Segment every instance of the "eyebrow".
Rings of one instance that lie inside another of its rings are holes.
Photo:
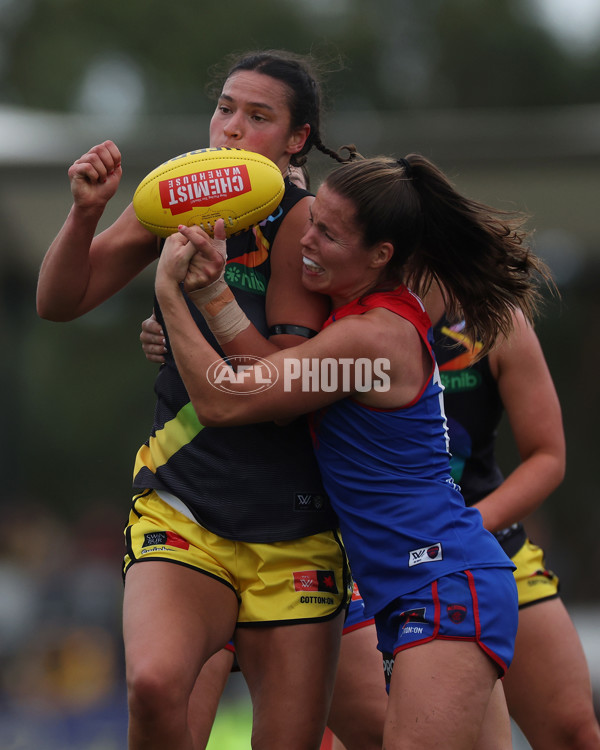
[[[250,101],[245,103],[245,104],[255,108],[259,108],[274,111],[274,108],[270,105],[266,103],[260,102],[254,102]],[[226,94],[221,94],[218,100],[225,100],[228,102],[233,103],[235,102],[234,98]]]
[[[315,221],[312,209],[312,206],[309,206],[309,215],[311,220],[316,227],[321,231],[325,233],[330,234],[332,230],[329,229],[327,224],[322,221]]]

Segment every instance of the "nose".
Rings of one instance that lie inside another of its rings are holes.
[[[310,247],[311,231],[314,228],[310,222],[307,222],[302,236],[300,239],[300,243],[302,247]]]
[[[224,131],[227,137],[232,139],[239,140],[242,136],[241,118],[237,113],[228,118],[225,126]]]

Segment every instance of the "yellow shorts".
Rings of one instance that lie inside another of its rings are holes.
[[[127,552],[124,559],[124,576],[133,563],[150,560],[167,561],[187,566],[221,581],[235,592],[239,601],[238,625],[277,624],[292,624],[322,621],[333,617],[346,608],[352,594],[352,581],[345,550],[338,531],[328,531],[300,539],[266,544],[258,544],[235,541],[217,536],[173,508],[152,491],[134,496],[128,525],[125,530]]]
[[[517,568],[514,572],[518,593],[519,607],[521,608],[545,599],[558,597],[559,579],[553,572],[545,567],[544,551],[527,539],[519,551],[511,558]]]

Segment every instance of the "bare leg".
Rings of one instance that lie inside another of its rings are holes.
[[[189,701],[188,720],[193,740],[194,750],[204,750],[208,742],[220,700],[229,676],[233,662],[233,653],[225,649],[221,649],[205,663],[196,681]]]
[[[600,750],[600,729],[594,713],[589,671],[579,637],[561,599],[551,599],[520,609],[514,659],[504,681],[504,687],[510,712],[534,750]]]
[[[392,677],[384,737],[384,750],[412,750],[416,747],[442,747],[446,750],[469,750],[475,747],[480,734],[492,692],[498,680],[496,666],[474,642],[456,641],[438,639],[400,652],[396,657]],[[503,750],[512,749],[510,743]]]
[[[254,750],[318,750],[327,720],[335,678],[343,620],[343,613],[332,620],[319,623],[270,627],[238,628],[235,639],[237,657],[249,688],[253,706],[252,746]]]
[[[188,703],[198,673],[210,656],[224,646],[233,634],[238,610],[237,598],[230,588],[210,577],[181,565],[156,561],[133,564],[126,577],[123,619],[129,710],[129,750],[191,750],[193,746],[188,721]]]
[[[329,715],[328,726],[336,736],[331,750],[380,750],[383,742],[383,731],[388,700],[385,685],[381,653],[377,649],[377,639],[375,625],[370,625],[347,633],[343,636],[332,704]]]
[[[488,705],[479,737],[475,747],[478,750],[502,750],[506,748],[512,748],[512,743],[510,719],[501,679],[497,681],[492,693]]]

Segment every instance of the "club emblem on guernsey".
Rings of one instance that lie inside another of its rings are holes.
[[[318,571],[315,570],[311,571],[293,572],[294,582],[294,587],[296,591],[318,591],[338,594],[338,590],[335,579],[335,575],[333,571]]]
[[[144,534],[143,548],[154,547],[162,547],[166,546],[177,547],[183,549],[189,549],[189,543],[177,534],[171,531],[158,531]]]
[[[420,549],[414,550],[409,552],[409,567],[425,563],[440,561],[443,559],[442,547],[441,544],[435,544]]]
[[[448,615],[451,621],[457,624],[463,622],[465,618],[467,613],[467,609],[465,606],[458,604],[453,604],[447,606]]]

